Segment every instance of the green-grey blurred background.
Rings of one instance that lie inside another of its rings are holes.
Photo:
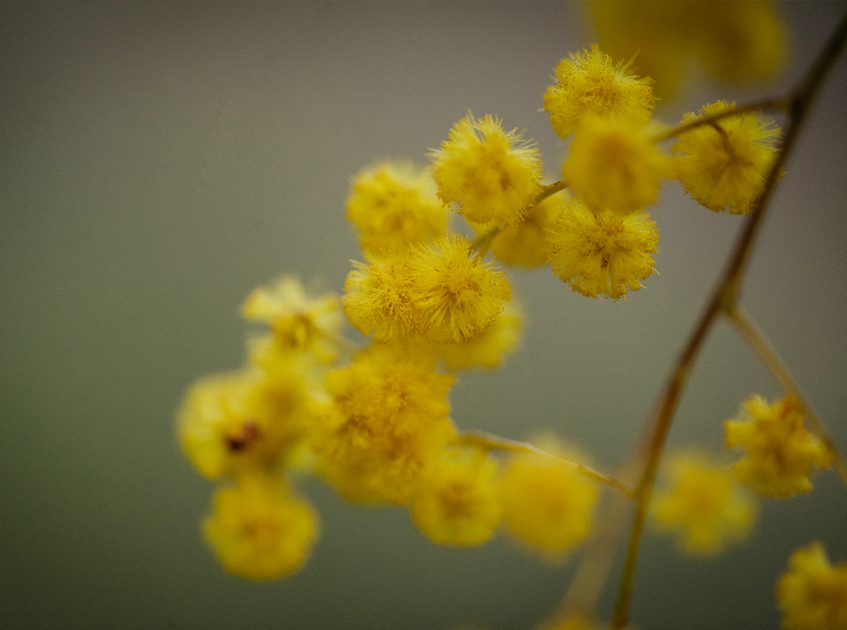
[[[223,575],[197,529],[213,489],[188,466],[174,439],[173,414],[187,385],[202,374],[239,366],[246,329],[236,313],[246,292],[286,271],[338,291],[358,248],[342,211],[350,175],[385,156],[423,160],[462,114],[493,112],[537,140],[554,175],[563,149],[539,106],[553,66],[565,53],[592,42],[579,6],[554,2],[408,3],[3,2],[0,11],[0,397],[0,625],[4,628],[162,628],[447,629],[469,621],[490,629],[528,629],[556,605],[574,566],[554,567],[525,556],[501,538],[481,550],[458,551],[433,547],[413,529],[404,511],[348,507],[316,481],[304,487],[323,515],[323,535],[307,568],[286,581],[257,585]],[[598,464],[609,469],[623,459],[730,247],[740,219],[699,209],[675,186],[668,186],[654,215],[663,234],[656,275],[626,302],[594,301],[574,295],[546,270],[511,274],[530,320],[522,350],[499,373],[464,375],[453,394],[454,415],[459,425],[517,438],[550,427],[589,450]],[[845,244],[847,61],[842,59],[824,90],[779,190],[751,270],[745,301],[786,358],[842,449],[847,449],[847,309]],[[820,538],[835,559],[847,559],[847,493],[828,472],[808,497],[765,503],[756,536],[718,559],[697,562],[679,556],[666,539],[647,538],[636,584],[633,617],[641,629],[775,628],[778,622],[772,587],[792,548]],[[730,329],[721,324],[706,346],[681,407],[670,445],[721,448],[721,423],[753,389],[773,397],[778,389]],[[777,91],[800,76],[847,5],[800,2],[781,5],[792,32],[791,67],[776,87],[732,91],[704,81],[659,112],[667,121],[718,96],[740,99]]]

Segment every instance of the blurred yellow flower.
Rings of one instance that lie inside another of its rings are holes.
[[[300,570],[307,560],[319,532],[318,516],[310,504],[303,499],[293,495],[282,478],[250,477],[242,478],[238,485],[223,487],[216,491],[213,500],[213,513],[203,521],[203,531],[206,539],[225,570],[233,575],[257,581],[266,581],[288,576]]]
[[[659,531],[675,533],[680,549],[692,555],[705,556],[717,554],[733,543],[744,539],[752,530],[756,520],[758,510],[755,501],[737,485],[730,470],[702,454],[690,452],[677,454],[666,463],[665,486],[658,488],[653,499],[651,515],[655,526]]]
[[[777,584],[777,598],[783,614],[783,629],[788,630],[847,630],[847,562],[832,566],[822,545],[816,541],[806,547],[796,550],[790,557],[788,571],[782,575]]]

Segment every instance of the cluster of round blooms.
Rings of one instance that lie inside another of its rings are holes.
[[[653,272],[653,254],[657,252],[658,234],[655,224],[646,213],[646,208],[657,201],[661,182],[671,172],[669,159],[654,140],[656,125],[650,122],[655,101],[651,80],[628,74],[626,64],[616,63],[595,45],[563,59],[555,70],[556,83],[548,88],[543,101],[553,127],[561,137],[573,136],[562,167],[563,180],[576,198],[565,206],[547,233],[547,255],[553,272],[576,291],[590,297],[604,296],[617,299],[642,286],[641,282]]]
[[[307,465],[311,436],[325,414],[327,396],[322,381],[328,365],[338,357],[342,318],[339,298],[331,295],[311,297],[293,277],[283,277],[270,286],[257,288],[247,298],[241,310],[245,318],[266,323],[270,330],[250,343],[247,366],[238,371],[205,377],[190,388],[179,411],[177,424],[180,441],[187,456],[201,474],[211,480],[231,481],[215,493],[213,513],[204,523],[204,534],[226,571],[249,579],[267,580],[295,573],[305,562],[317,536],[318,524],[316,513],[303,498],[298,497],[285,478],[286,470]]]
[[[734,464],[734,471],[738,479],[760,494],[772,497],[789,497],[812,490],[810,477],[814,470],[824,470],[832,464],[832,453],[823,442],[806,428],[804,411],[796,399],[789,397],[770,404],[761,396],[753,396],[744,403],[737,419],[728,420],[724,423],[726,447],[739,448],[746,454]]]
[[[722,463],[714,461],[703,454],[689,452],[677,454],[667,462],[665,487],[657,489],[652,506],[653,523],[659,531],[674,533],[682,550],[693,555],[706,556],[721,552],[729,545],[745,538],[755,525],[758,509],[753,499],[736,484],[732,474]]]

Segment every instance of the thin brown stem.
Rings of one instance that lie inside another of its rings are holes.
[[[833,456],[834,467],[843,483],[847,486],[847,461],[842,453],[838,450],[830,433],[820,418],[813,410],[787,366],[781,358],[772,344],[746,311],[739,304],[734,307],[726,310],[725,314],[730,322],[756,354],[762,363],[769,371],[785,392],[796,398],[804,413],[808,424],[812,431],[826,446]]]
[[[795,144],[798,135],[823,81],[842,49],[847,35],[847,17],[845,17],[799,86],[792,92],[788,108],[789,120],[783,144],[770,169],[762,191],[746,221],[712,294],[678,358],[659,399],[657,410],[646,427],[646,446],[639,452],[645,463],[636,488],[637,497],[623,570],[612,623],[612,628],[623,628],[628,622],[635,572],[642,535],[655,479],[667,437],[688,378],[705,340],[722,310],[733,308],[737,304],[745,272],[780,173]]]
[[[654,136],[653,140],[658,143],[674,138],[682,134],[704,125],[712,125],[725,118],[753,111],[786,111],[791,100],[783,98],[765,98],[760,100],[731,107],[719,112],[705,116],[698,117],[688,122],[671,129],[662,132]]]
[[[634,498],[634,489],[623,481],[580,462],[576,462],[556,455],[529,443],[501,437],[484,432],[464,432],[457,437],[460,443],[470,445],[487,450],[493,450],[516,453],[526,453],[548,457],[564,462],[576,469],[587,477],[600,482],[621,493],[630,499]]]

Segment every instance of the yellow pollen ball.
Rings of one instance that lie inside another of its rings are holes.
[[[604,296],[617,299],[644,286],[640,283],[653,272],[654,266],[653,254],[657,252],[659,237],[656,225],[646,212],[635,212],[625,215],[607,211],[594,213],[577,199],[567,205],[552,228],[547,232],[548,258],[553,272],[571,286],[573,290],[590,297]]]
[[[555,70],[556,84],[548,87],[544,95],[544,108],[550,115],[551,125],[560,137],[565,138],[572,133],[586,115],[625,117],[642,124],[648,122],[655,104],[651,79],[638,77],[628,73],[628,64],[614,63],[611,57],[603,52],[594,44],[591,48],[579,51],[560,61]]]
[[[213,512],[203,523],[203,534],[225,570],[233,575],[257,581],[266,581],[286,577],[300,570],[305,563],[318,536],[319,524],[317,514],[308,502],[291,494],[282,478],[249,477],[242,479],[239,485],[220,488],[214,495]]]
[[[783,614],[783,629],[788,630],[847,630],[847,563],[843,562],[835,566],[831,564],[821,543],[814,542],[806,547],[796,550],[790,557],[788,571],[781,576],[777,584],[777,598]]]
[[[440,545],[459,547],[480,546],[492,538],[499,524],[502,511],[496,484],[497,462],[490,456],[476,450],[445,449],[431,464],[419,481],[411,499],[410,511],[413,521],[419,530],[433,542]]]
[[[487,330],[502,311],[505,303],[510,298],[510,286],[502,272],[496,271],[475,252],[471,248],[467,238],[454,234],[418,249],[410,262],[410,272],[414,279],[410,297],[418,310],[422,332],[427,339],[437,342],[462,342],[473,338]]]
[[[660,531],[676,534],[679,547],[686,553],[697,556],[706,556],[718,554],[731,544],[745,538],[754,526],[758,511],[755,501],[737,485],[730,470],[705,456],[697,453],[680,453],[670,459],[667,465],[665,485],[657,489],[653,501],[651,516],[655,527]]]
[[[652,127],[624,119],[605,119],[595,116],[587,116],[576,132],[563,165],[563,175],[573,193],[594,210],[609,210],[626,213],[645,208],[658,200],[661,181],[670,174],[670,161],[651,137]]]
[[[584,542],[592,531],[593,515],[599,496],[599,489],[595,482],[582,475],[574,465],[551,456],[531,454],[521,454],[510,457],[501,475],[500,486],[504,512],[504,524],[508,533],[525,546],[551,560],[561,559],[576,547]]]
[[[361,247],[365,253],[398,252],[411,245],[442,236],[447,232],[448,210],[438,197],[436,187],[428,171],[403,162],[384,162],[358,173],[353,180],[347,202],[347,217],[357,229]]]
[[[761,192],[776,155],[776,142],[781,132],[774,122],[754,112],[747,112],[725,117],[712,124],[701,125],[681,134],[673,148],[675,175],[691,196],[706,208],[718,212],[725,211],[735,214],[744,214],[750,211]],[[693,122],[703,117],[719,113],[733,107],[732,103],[718,101],[701,108],[699,114],[689,113],[683,117],[683,124]]]
[[[810,477],[815,469],[827,469],[832,463],[832,454],[823,442],[805,427],[805,416],[797,400],[790,397],[770,404],[760,396],[754,396],[744,403],[737,419],[724,421],[726,447],[742,449],[746,454],[734,464],[734,471],[738,479],[760,494],[771,497],[789,497],[812,490]]]
[[[534,145],[523,141],[516,129],[506,133],[498,119],[489,115],[477,120],[470,114],[454,124],[440,149],[431,151],[433,176],[438,186],[439,195],[445,203],[457,202],[461,213],[470,221],[478,223],[493,223],[499,225],[509,225],[519,221],[524,210],[541,190],[542,165],[539,151]]]

